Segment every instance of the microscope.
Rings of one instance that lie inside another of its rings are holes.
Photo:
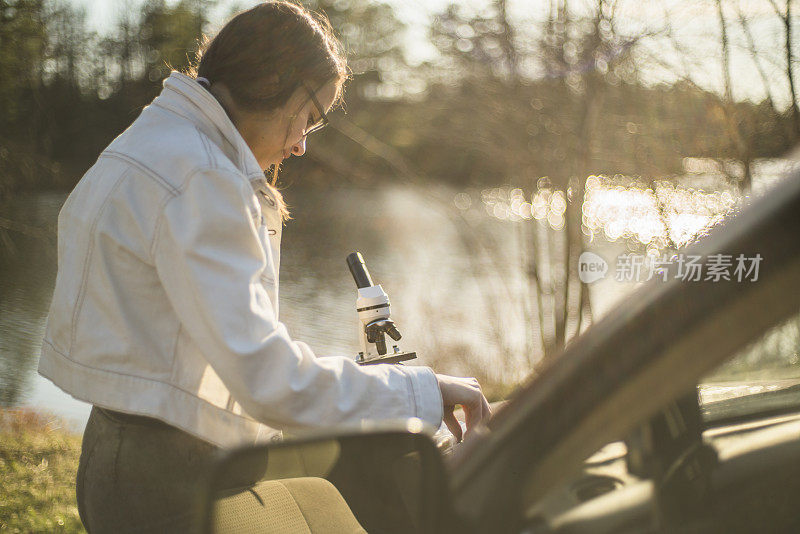
[[[356,309],[360,323],[359,332],[361,350],[356,359],[357,363],[363,365],[386,363],[398,363],[416,358],[416,352],[402,352],[397,344],[393,345],[391,353],[387,350],[386,339],[387,334],[393,341],[399,341],[401,336],[390,316],[390,305],[389,298],[380,285],[374,285],[360,252],[354,252],[347,256],[347,263],[358,289],[358,296],[356,302]],[[443,421],[433,438],[437,446],[443,454],[451,454],[457,445],[455,438]],[[464,423],[459,423],[462,427],[462,433],[466,431]]]
[[[356,309],[360,323],[359,334],[361,350],[356,358],[356,362],[362,365],[366,365],[386,363],[398,363],[416,358],[416,352],[402,352],[397,344],[393,344],[391,353],[387,350],[386,335],[396,342],[401,339],[401,335],[394,323],[390,318],[390,305],[389,298],[380,285],[374,285],[363,258],[359,251],[347,255],[347,264],[356,284],[358,292],[356,303]]]

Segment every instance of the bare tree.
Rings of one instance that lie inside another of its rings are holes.
[[[743,174],[741,178],[741,188],[749,191],[752,181],[751,165],[753,160],[751,145],[745,141],[742,129],[742,119],[739,115],[734,101],[730,67],[730,44],[728,26],[723,8],[722,0],[716,0],[716,4],[720,29],[720,39],[723,80],[723,96],[722,107],[725,118],[727,132],[733,146],[733,150],[743,167]]]
[[[792,17],[792,0],[786,0],[783,9],[779,5],[777,0],[768,0],[777,16],[781,19],[784,27],[786,67],[786,71],[791,97],[790,107],[791,111],[793,130],[794,136],[800,136],[800,111],[794,77],[794,61],[792,47],[792,34],[793,30]]]
[[[756,45],[750,26],[750,24],[741,8],[741,4],[737,0],[736,5],[737,18],[746,40],[747,50],[756,68],[762,83],[769,106],[773,109],[777,109],[772,92],[772,85],[770,82],[761,60],[760,53]]]

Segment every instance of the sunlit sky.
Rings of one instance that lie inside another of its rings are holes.
[[[640,49],[651,54],[650,67],[643,70],[643,77],[651,83],[670,82],[685,74],[697,85],[710,90],[721,91],[723,86],[718,16],[715,0],[619,0],[617,10],[618,30],[630,37],[658,33],[659,37],[648,38]],[[761,67],[766,73],[773,97],[780,106],[788,105],[788,83],[784,73],[785,60],[781,22],[776,16],[768,0],[725,0],[726,18],[730,21],[731,61],[734,98],[760,101],[766,92],[751,55],[747,50],[747,39],[736,21],[738,8],[750,22],[751,31],[760,55]],[[407,25],[406,57],[413,64],[436,58],[436,50],[427,40],[428,26],[431,19],[451,2],[447,0],[382,0],[394,8],[398,18]],[[144,0],[70,0],[74,5],[85,6],[91,26],[101,32],[109,32],[122,10],[135,10]],[[540,21],[546,16],[551,0],[518,0],[510,2],[509,10],[520,27],[530,27],[527,23]],[[256,4],[259,0],[220,0],[212,13],[212,23],[218,27],[235,8],[246,8]],[[458,0],[463,9],[479,11],[488,4],[487,0]],[[574,10],[587,9],[597,1],[580,0],[569,3]],[[689,61],[685,61],[674,51],[673,42],[678,43]],[[379,0],[341,0],[348,3]],[[666,27],[672,28],[672,37],[666,37]],[[667,65],[655,66],[659,61]]]

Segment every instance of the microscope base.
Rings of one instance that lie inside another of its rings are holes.
[[[355,360],[357,364],[363,365],[384,364],[394,364],[413,359],[417,357],[415,352],[403,352],[401,353],[393,353],[368,359]]]

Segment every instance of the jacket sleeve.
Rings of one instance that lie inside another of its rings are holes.
[[[442,401],[435,376],[430,367],[379,365],[364,367],[345,357],[317,358],[306,344],[292,341],[283,323],[278,322],[259,276],[267,266],[267,258],[251,213],[258,213],[258,205],[250,185],[245,178],[229,171],[205,170],[190,176],[184,188],[167,202],[156,227],[153,255],[159,277],[181,323],[233,396],[252,417],[272,427],[287,430],[343,424],[356,424],[366,420],[418,417],[438,429],[442,418]]]

